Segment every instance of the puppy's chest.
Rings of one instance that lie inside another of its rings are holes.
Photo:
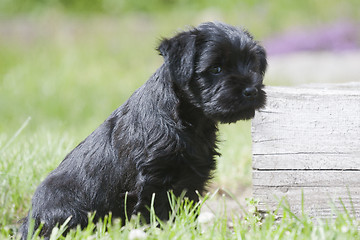
[[[190,175],[197,176],[203,178],[207,178],[211,170],[213,170],[215,166],[215,162],[214,158],[213,149],[207,144],[203,144],[193,143],[182,153],[173,166],[173,172],[178,176],[182,177]]]
[[[192,161],[195,160],[190,158],[186,159],[184,157],[183,161],[172,165],[163,172],[162,177],[164,185],[171,189],[177,189],[181,183],[189,184],[194,181],[200,184],[200,182],[207,181],[210,177],[210,173],[214,168],[214,164],[212,158],[206,159],[200,159],[203,161]]]

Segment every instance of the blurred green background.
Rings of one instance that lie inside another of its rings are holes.
[[[243,26],[255,35],[256,39],[262,41],[275,34],[299,26],[310,26],[319,25],[339,19],[360,19],[360,2],[355,0],[341,1],[334,0],[302,1],[277,0],[273,1],[242,1],[226,0],[222,1],[158,0],[151,1],[97,0],[2,0],[0,4],[0,133],[13,133],[29,115],[33,119],[27,128],[32,130],[43,127],[52,126],[66,129],[73,128],[84,133],[89,131],[88,126],[98,123],[121,103],[155,71],[162,61],[155,50],[160,38],[170,36],[176,32],[204,21],[220,20],[231,24]],[[265,83],[271,84],[272,79]]]
[[[356,0],[341,1],[335,0],[293,1],[287,0],[259,1],[211,0],[207,1],[173,0],[136,1],[114,0],[0,0],[0,207],[0,227],[15,223],[24,214],[30,204],[30,198],[39,182],[57,165],[72,148],[94,130],[112,111],[123,103],[135,89],[142,85],[162,63],[162,59],[155,50],[162,37],[168,37],[179,31],[206,21],[223,21],[231,24],[246,27],[260,43],[282,32],[290,31],[295,28],[312,28],[344,20],[359,23],[360,17],[360,1]],[[222,125],[220,131],[220,151],[223,155],[218,162],[218,167],[212,187],[224,187],[242,195],[242,189],[251,186],[251,149],[250,122],[240,122],[232,125]],[[265,84],[293,84],[285,78],[280,79],[265,77]],[[25,124],[21,132],[16,132]]]

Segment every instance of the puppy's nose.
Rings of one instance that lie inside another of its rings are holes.
[[[258,92],[257,88],[255,87],[248,87],[247,89],[246,87],[244,91],[243,89],[243,96],[247,98],[255,98],[257,96]]]

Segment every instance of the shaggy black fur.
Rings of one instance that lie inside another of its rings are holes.
[[[155,193],[155,212],[160,219],[168,219],[170,210],[167,195],[167,190],[172,190],[178,197],[185,189],[187,198],[198,202],[198,197],[195,191],[203,192],[207,181],[211,178],[211,171],[215,169],[217,123],[229,123],[252,118],[256,109],[263,107],[265,102],[262,80],[267,66],[265,50],[252,37],[248,32],[222,23],[204,23],[198,27],[178,34],[172,38],[163,40],[157,49],[164,58],[164,63],[145,84],[141,87],[121,106],[117,109],[91,134],[72,151],[65,158],[56,169],[52,171],[38,187],[33,197],[31,215],[35,222],[36,229],[43,221],[42,236],[48,237],[56,223],[62,224],[70,215],[69,228],[87,225],[89,212],[96,212],[95,221],[112,211],[113,217],[125,218],[124,201],[127,192],[127,215],[141,213],[145,219],[149,220],[149,213],[146,207],[150,205],[152,194]],[[20,231],[24,240],[27,235],[29,222],[28,217],[24,221]]]

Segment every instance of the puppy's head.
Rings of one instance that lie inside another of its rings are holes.
[[[220,23],[205,23],[189,31],[182,32],[170,39],[164,39],[161,43],[158,49],[165,60],[165,65],[169,69],[172,80],[177,87],[185,96],[189,102],[201,109],[208,118],[225,123],[234,122],[241,119],[249,119],[253,117],[256,109],[263,107],[266,101],[266,95],[263,89],[263,77],[267,67],[266,54],[264,48],[259,45],[248,32],[235,27]]]

